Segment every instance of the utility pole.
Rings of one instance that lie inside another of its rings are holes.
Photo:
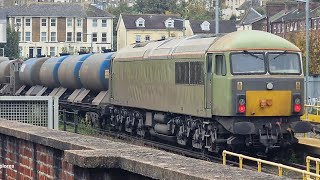
[[[218,35],[219,33],[219,0],[215,0],[215,34]]]

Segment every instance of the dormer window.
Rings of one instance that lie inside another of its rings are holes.
[[[145,20],[144,19],[140,17],[140,18],[136,20],[136,27],[145,27]]]
[[[174,20],[170,18],[166,20],[165,23],[166,28],[174,28]]]
[[[204,31],[209,31],[210,29],[210,23],[208,21],[204,21],[201,25],[201,29]]]

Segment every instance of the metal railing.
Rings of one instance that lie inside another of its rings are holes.
[[[319,175],[319,166],[320,160],[319,158],[315,158],[310,156],[307,156],[306,159],[306,166],[307,172],[310,172],[310,163],[311,161],[315,161],[316,165],[316,174]],[[316,180],[319,180],[319,177],[316,177]]]
[[[262,172],[262,164],[265,164],[273,166],[278,167],[278,175],[281,176],[283,175],[283,169],[285,169],[299,173],[301,173],[303,178],[303,180],[307,180],[307,178],[311,176],[312,177],[320,178],[320,175],[310,172],[310,168],[309,167],[309,171],[296,168],[285,165],[279,163],[275,163],[273,162],[247,156],[240,154],[239,154],[224,150],[222,154],[223,158],[223,165],[226,165],[226,161],[227,155],[239,157],[239,168],[242,169],[243,167],[243,161],[244,159],[257,162],[258,170],[258,172]]]

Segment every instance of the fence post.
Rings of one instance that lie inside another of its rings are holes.
[[[319,175],[319,163],[320,162],[316,161],[316,174]],[[319,177],[316,177],[316,180],[319,180]]]
[[[63,109],[63,130],[66,131],[66,109]]]
[[[279,166],[278,168],[279,172],[279,176],[282,177],[283,173],[283,171],[282,167]]]
[[[223,155],[223,165],[226,165],[226,154],[223,150],[222,157]]]
[[[261,162],[259,161],[257,161],[258,165],[258,172],[259,172],[263,171],[261,170],[262,166],[261,168]]]
[[[77,133],[78,133],[78,111],[76,111],[78,110],[74,111],[74,132]]]
[[[243,157],[240,157],[239,155],[239,168],[242,169],[243,167]]]

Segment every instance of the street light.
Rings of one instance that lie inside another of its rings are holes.
[[[91,37],[91,44],[90,53],[94,52],[93,51],[93,34],[91,33],[84,33],[84,35],[90,35]]]
[[[309,0],[297,0],[295,1],[302,2],[306,3],[305,9],[306,17],[306,21],[305,19],[306,23],[306,81],[305,94],[305,99],[307,104],[308,102],[308,91],[309,79],[308,75],[309,77]]]

